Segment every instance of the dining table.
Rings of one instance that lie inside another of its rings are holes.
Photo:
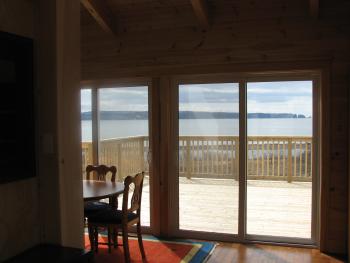
[[[108,198],[109,199],[112,206],[118,206],[117,201],[118,196],[123,193],[124,189],[124,184],[121,182],[102,181],[92,180],[83,180],[83,197],[84,201],[97,201],[99,200]]]

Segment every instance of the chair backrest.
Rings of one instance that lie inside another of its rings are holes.
[[[144,174],[144,172],[140,172],[133,176],[127,176],[124,181],[123,203],[122,206],[123,215],[126,217],[128,213],[132,212],[137,211],[137,215],[140,216],[141,207],[142,193]],[[131,191],[133,190],[132,196],[130,202],[130,208],[129,205],[129,192]]]
[[[116,166],[97,165],[88,165],[86,168],[86,178],[87,180],[91,180],[94,179],[91,174],[94,172],[95,172],[97,176],[97,180],[104,181],[106,181],[106,176],[109,171],[111,174],[111,181],[114,182],[116,181],[116,176],[117,170]]]

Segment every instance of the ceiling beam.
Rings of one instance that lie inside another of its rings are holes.
[[[309,0],[310,16],[315,19],[318,19],[319,17],[319,0]]]
[[[105,31],[112,34],[116,35],[117,33],[117,29],[113,15],[109,8],[106,5],[105,1],[99,0],[81,0],[82,5],[83,5],[96,21],[102,28]]]
[[[210,25],[209,20],[208,7],[206,1],[207,0],[190,0],[195,14],[200,25],[204,27],[208,27]]]

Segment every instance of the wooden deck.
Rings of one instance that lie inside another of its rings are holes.
[[[290,183],[283,181],[249,180],[247,192],[248,196],[247,201],[248,212],[247,213],[247,230],[248,234],[252,234],[306,238],[311,238],[311,182],[294,182]],[[225,233],[238,233],[238,182],[234,180],[224,179],[200,179],[196,178],[188,179],[180,177],[180,229]],[[149,187],[146,179],[143,195],[142,224],[149,225]]]

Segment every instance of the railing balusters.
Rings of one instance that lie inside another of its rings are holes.
[[[187,176],[185,177],[190,178],[191,178],[191,174],[192,170],[191,166],[192,162],[190,161],[192,161],[191,154],[191,144],[190,139],[186,139],[186,166]]]
[[[121,161],[122,161],[121,156],[121,145],[119,142],[117,145],[117,152],[118,160],[116,166],[117,164],[117,172],[119,181],[122,181],[123,177],[123,173]]]
[[[128,163],[128,176],[131,172],[131,168],[134,167],[135,163],[135,159],[131,157],[133,153],[134,149],[134,142],[130,142],[129,145],[129,149],[128,154],[129,158]],[[131,158],[131,162],[129,161]]]
[[[203,173],[204,175],[204,169],[203,162],[204,164],[203,159],[204,157],[203,152],[204,154],[203,145],[203,139],[199,138],[200,146],[199,150],[200,154],[198,155],[199,169],[198,173],[202,175]]]
[[[205,168],[204,170],[205,174],[209,174],[208,167],[209,169],[209,161],[208,156],[209,158],[209,152],[208,141],[209,140],[205,139],[204,143],[204,147],[205,163]]]
[[[290,139],[288,139],[288,180],[287,178],[288,183],[291,183],[292,179],[292,140]]]
[[[204,174],[204,148],[203,150],[204,146],[204,141],[205,140],[201,139],[201,158],[200,156],[201,169],[200,173],[203,174]]]
[[[196,151],[195,157],[196,155],[195,159],[196,165],[194,170],[194,174],[195,173],[199,174],[200,173],[199,168],[199,153],[200,145],[200,141],[196,140],[195,145],[195,153]]]
[[[256,170],[255,175],[258,176],[259,172],[259,141],[260,140],[256,139],[256,145],[257,143],[256,150]]]
[[[234,141],[235,153],[234,151],[235,165],[235,169],[234,171],[236,180],[238,180],[239,164],[239,139],[237,136]]]
[[[205,173],[208,174],[209,174],[210,161],[209,158],[209,142],[207,138],[205,141],[205,157],[206,155],[205,160]]]
[[[215,160],[216,160],[214,167],[215,167],[215,173],[218,174],[219,174],[219,168],[218,170],[219,166],[218,168],[219,157],[218,153],[219,149],[219,141],[214,142],[216,143],[216,156]]]
[[[126,142],[125,145],[125,157],[127,158],[123,158],[124,166],[125,167],[124,172],[124,177],[125,177],[129,174],[130,156],[130,152],[131,148],[130,146],[130,142]]]
[[[312,176],[310,160],[312,141],[309,137],[261,136],[250,136],[247,142],[247,171],[248,179],[288,180],[290,182],[294,180],[303,181],[310,181]],[[239,157],[238,153],[239,149],[239,136],[182,136],[179,140],[179,170],[180,176],[195,177],[232,178],[237,179]],[[148,148],[148,137],[144,136],[126,138],[105,140],[101,141],[101,146],[99,158],[99,162],[111,165],[116,165],[118,170],[118,180],[122,180],[126,175],[143,170],[148,171],[148,163],[145,158],[145,150],[147,156]],[[84,172],[86,165],[92,163],[92,142],[82,142],[82,167]]]
[[[294,141],[294,157],[293,155],[294,161],[294,169],[293,169],[294,171],[293,176],[295,177],[297,173],[296,174],[297,168],[297,161],[296,163],[297,157],[297,143],[298,142]]]
[[[196,164],[195,159],[196,153],[195,144],[195,140],[190,139],[192,140],[190,140],[191,154],[191,162],[192,160],[191,169],[191,174],[195,174],[195,169],[196,165],[195,167]]]
[[[212,149],[210,153],[211,165],[211,173],[214,173],[214,166],[213,153],[214,147],[213,146],[213,142],[211,139],[210,144],[210,145]]]
[[[267,169],[266,176],[271,176],[269,172],[269,141],[267,141],[266,148],[267,157],[266,158],[266,165]]]
[[[235,176],[235,165],[234,150],[234,139],[232,139],[230,140],[230,144],[231,148],[230,146],[231,163],[231,169],[230,167],[231,171],[230,173],[233,177],[234,178]]]
[[[286,176],[286,142],[287,141],[283,140],[283,145],[282,143],[283,147],[282,149],[283,151],[283,163],[282,167],[283,167],[282,171],[282,175],[284,179]]]
[[[225,140],[226,144],[226,152],[225,150],[226,154],[226,175],[230,174],[229,173],[229,141],[227,140]]]
[[[278,158],[277,163],[277,176],[280,177],[280,141],[278,141],[278,148],[277,146],[278,150],[277,148],[278,151],[277,160]]]
[[[223,148],[223,141],[224,140],[220,139],[220,149],[219,147],[220,151],[219,150],[220,158],[220,169],[221,175],[225,172],[223,172],[224,170],[223,163],[224,163]]]
[[[220,161],[221,163],[220,154],[220,141],[218,137],[217,140],[217,160],[216,164],[217,168],[217,174],[220,175],[221,171],[221,165]]]
[[[261,166],[261,176],[264,176],[265,172],[264,165],[264,140],[262,140],[261,149],[261,161],[262,165]]]
[[[303,142],[299,141],[299,176],[301,179],[302,175],[302,143]]]
[[[219,138],[217,138],[217,172],[219,175],[220,177],[221,171],[221,167],[222,169],[221,162],[221,158],[220,153],[221,149],[220,144],[221,146],[221,142]]]
[[[193,163],[191,169],[192,167],[192,174],[196,174],[196,164],[197,166],[196,157],[197,159],[196,146],[197,140],[191,140],[192,150],[192,157]]]
[[[197,166],[196,164],[197,170],[197,174],[200,174],[200,157],[199,159],[200,153],[200,140],[197,140],[196,143],[196,149],[197,155],[196,153],[196,158]]]
[[[226,160],[225,155],[226,150],[224,149],[226,149],[225,146],[225,140],[223,140],[222,143],[222,150],[221,148],[222,156],[222,170],[223,168],[222,174],[224,175],[226,174],[225,169],[226,171],[225,166],[225,158]]]
[[[187,143],[186,145],[187,141],[186,140],[182,140],[182,160],[183,158],[182,162],[182,166],[183,164],[182,169],[183,173],[186,174],[187,172],[187,170],[185,169],[187,169],[185,161],[187,160]]]
[[[308,141],[306,141],[305,144],[305,178],[309,177],[308,176]]]
[[[275,177],[273,176],[275,176],[275,168],[274,164],[275,154],[275,141],[272,141],[272,172],[271,176]]]

